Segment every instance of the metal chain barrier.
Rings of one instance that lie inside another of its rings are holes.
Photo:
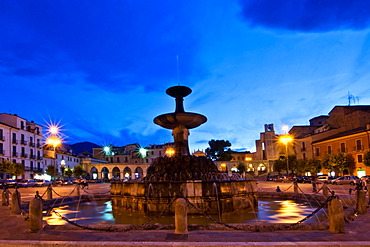
[[[284,192],[288,191],[294,184],[294,181],[288,188],[283,191]]]
[[[74,187],[74,188],[70,193],[69,195],[65,196],[63,196],[59,194],[51,187],[53,192],[58,196],[63,198],[64,197],[68,197],[73,194],[74,190],[75,192],[76,187]]]
[[[333,199],[337,197],[335,195],[331,195],[333,196],[328,197],[324,203],[322,204],[316,209],[311,213],[301,220],[295,223],[291,224],[288,228],[289,229],[295,226],[300,224],[309,219],[313,216],[319,211],[323,208],[328,205],[328,203]]]
[[[207,218],[219,224],[232,229],[237,230],[243,230],[245,229],[241,229],[225,223],[219,221],[213,218],[207,214],[205,213],[197,207],[192,203],[189,201],[187,197],[184,197],[184,198],[187,202],[188,204],[194,208],[203,215]]]

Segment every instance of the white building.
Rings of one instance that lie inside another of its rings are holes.
[[[2,113],[0,116],[0,163],[3,160],[7,160],[16,163],[20,163],[24,164],[26,172],[22,177],[26,179],[33,178],[36,174],[41,172],[43,168],[42,132],[42,126],[34,123],[33,121],[29,122],[27,120],[20,117],[15,114],[13,115]],[[5,174],[0,173],[0,177],[4,179]]]

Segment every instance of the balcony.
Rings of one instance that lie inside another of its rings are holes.
[[[29,145],[29,146],[34,147],[35,147],[35,143],[34,142],[30,142]]]
[[[37,143],[37,148],[41,147],[42,145],[39,143]]]
[[[37,155],[37,160],[42,160],[43,158],[44,157],[38,156]]]
[[[306,151],[306,147],[302,147],[301,149],[301,153],[302,152]]]
[[[1,156],[5,154],[5,150],[0,150],[0,154]]]
[[[353,150],[356,151],[364,151],[364,146],[362,145],[358,145],[360,146],[354,146]]]
[[[21,157],[26,158],[28,157],[28,155],[24,153],[21,153]]]
[[[23,145],[27,145],[27,141],[25,140],[21,140],[20,144]]]
[[[12,152],[12,156],[14,157],[18,157],[18,153],[16,152]]]
[[[0,141],[5,141],[5,136],[0,136]]]
[[[30,154],[30,159],[35,159],[36,157],[36,155],[32,154]]]
[[[18,144],[18,140],[16,139],[12,139],[12,143],[14,144]]]

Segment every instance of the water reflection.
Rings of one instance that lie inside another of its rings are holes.
[[[259,205],[258,210],[254,211],[250,209],[221,214],[221,221],[227,223],[247,223],[251,224],[263,222],[272,223],[295,223],[311,213],[316,209],[318,205],[311,205],[306,202],[298,202],[291,200],[259,200]],[[146,216],[121,209],[112,208],[111,201],[99,201],[95,202],[89,202],[78,205],[69,205],[54,209],[59,213],[70,220],[80,224],[131,224],[136,225],[144,223],[155,216]],[[201,215],[188,215],[188,224],[205,224],[214,222]],[[69,224],[54,214],[43,218],[51,225],[58,225]],[[168,224],[174,224],[174,216],[162,216],[151,223]],[[320,210],[317,217],[313,217],[307,221],[311,223],[325,220],[327,218],[326,214],[326,210]],[[211,215],[214,219],[218,219],[218,215]]]

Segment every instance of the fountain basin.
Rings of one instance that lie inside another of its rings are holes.
[[[166,214],[174,214],[174,205],[170,205],[176,198],[185,197],[200,210],[208,214],[213,214],[237,211],[237,210],[249,208],[258,208],[257,189],[257,180],[237,179],[239,180],[210,180],[206,181],[198,180],[172,182],[164,181],[142,182],[114,182],[111,184],[112,206],[127,209],[133,212],[145,214],[150,213],[155,213],[164,212]],[[193,207],[188,206],[188,214],[201,214],[198,210]]]

